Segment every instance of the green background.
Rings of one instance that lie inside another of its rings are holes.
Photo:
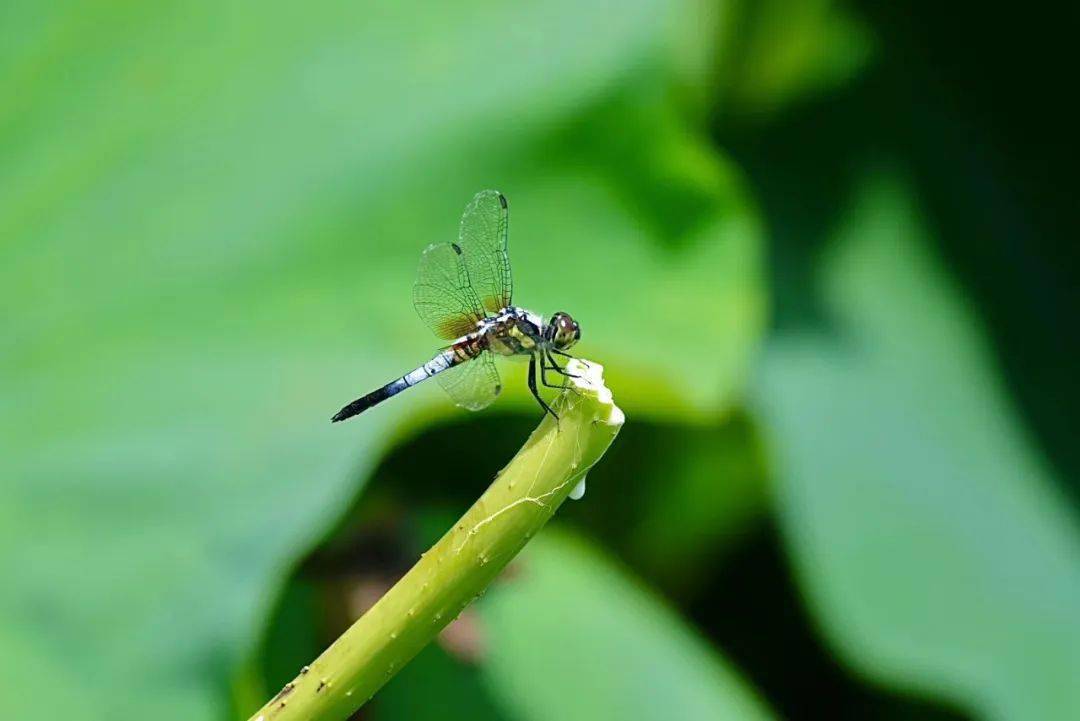
[[[776,718],[1071,719],[1080,717],[1080,548],[1076,422],[1077,224],[1069,188],[1068,32],[1054,5],[970,14],[924,2],[886,9],[872,3],[554,0],[543,4],[492,2],[16,2],[0,5],[0,709],[3,719],[243,719],[337,635],[480,493],[539,418],[519,364],[502,367],[507,392],[485,413],[456,411],[432,383],[339,427],[327,422],[338,406],[426,360],[438,345],[412,312],[409,289],[422,248],[455,237],[460,212],[475,191],[494,186],[510,197],[515,302],[545,314],[565,309],[582,323],[581,355],[599,361],[629,421],[578,503],[570,504],[477,605],[383,690],[358,718],[381,720],[463,718],[499,721]]]

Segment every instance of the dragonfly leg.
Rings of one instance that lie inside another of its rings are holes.
[[[564,367],[558,365],[555,359],[551,354],[557,352],[552,349],[548,351],[547,360],[551,363],[550,368],[564,376],[570,378],[579,378],[582,376],[567,372]],[[571,355],[566,357],[572,357]]]
[[[546,371],[551,369],[551,366],[549,366],[550,360],[542,351],[540,354],[540,378],[541,382],[545,387],[559,389],[563,388],[566,386],[550,383],[546,376]]]
[[[590,365],[588,362],[583,359],[579,358],[560,350],[554,348],[550,348],[548,352],[570,359],[576,359],[587,367]]]
[[[558,423],[559,417],[543,399],[537,390],[536,377],[536,356],[532,355],[530,359],[528,375],[528,384],[531,392],[545,411],[553,416]]]
[[[574,387],[568,385],[567,378],[575,378],[580,377],[565,372],[564,369],[558,366],[554,359],[547,355],[541,355],[541,378],[542,382],[546,387],[564,390],[569,390],[576,395],[581,395]],[[559,373],[563,376],[561,383],[557,385],[548,382],[545,371],[547,370],[553,370]]]

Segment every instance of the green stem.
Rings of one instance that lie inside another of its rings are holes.
[[[573,381],[576,392],[564,392],[555,405],[561,421],[557,424],[547,415],[519,452],[466,514],[414,565],[412,569],[303,672],[251,717],[251,721],[339,721],[351,715],[479,595],[550,517],[608,448],[625,419],[604,385],[601,366],[571,360],[571,372],[582,375]]]

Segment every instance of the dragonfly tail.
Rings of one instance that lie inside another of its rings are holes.
[[[452,349],[441,353],[428,362],[409,373],[347,404],[332,417],[331,421],[335,423],[355,416],[410,387],[437,374],[457,364],[460,360]]]
[[[355,416],[404,390],[408,387],[402,377],[370,393],[347,404],[332,417],[331,421],[336,423]]]

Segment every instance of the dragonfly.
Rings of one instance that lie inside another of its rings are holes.
[[[434,376],[456,404],[470,410],[480,410],[491,404],[503,389],[494,356],[528,358],[528,388],[545,412],[558,420],[558,416],[538,391],[537,380],[548,388],[566,388],[567,378],[577,378],[557,361],[574,357],[567,352],[581,337],[580,325],[566,312],[556,312],[548,319],[512,304],[513,283],[508,252],[509,209],[507,199],[500,191],[484,190],[474,196],[461,217],[458,241],[431,245],[423,252],[413,290],[413,302],[417,313],[438,337],[451,342],[429,361],[406,374],[349,403],[332,417],[332,423],[346,420]],[[562,376],[561,383],[549,383],[549,372]]]

